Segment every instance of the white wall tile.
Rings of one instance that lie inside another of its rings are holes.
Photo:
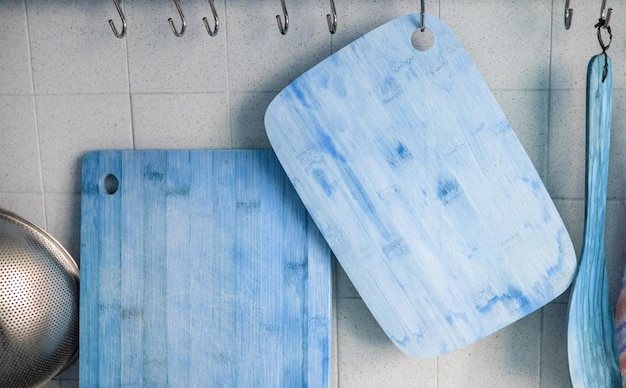
[[[231,141],[230,136],[228,104],[228,95],[224,93],[212,94],[159,94],[149,95],[135,94],[132,98],[133,124],[136,148],[147,149],[185,149],[208,148],[230,148]]]
[[[10,0],[0,2],[0,23],[3,27],[0,30],[0,63],[0,95],[7,94],[33,94],[31,65],[27,29],[27,24],[25,4],[24,0]]]
[[[271,146],[264,127],[264,118],[267,107],[277,93],[272,92],[268,93],[258,93],[231,93],[230,109],[231,113],[231,121],[232,147],[236,149],[250,148],[255,149],[271,148]]]
[[[259,92],[280,91],[290,82],[329,55],[331,38],[325,16],[329,11],[329,3],[304,1],[286,3],[289,20],[289,27],[286,35],[280,35],[276,21],[276,15],[283,12],[279,1],[253,1],[232,1],[227,3],[228,23],[226,27],[228,40],[229,78],[231,91]]]
[[[548,170],[548,185],[550,194],[558,198],[584,198],[585,182],[586,144],[586,90],[571,90],[555,90],[551,91],[550,140]],[[622,89],[613,89],[611,140],[609,160],[609,175],[607,185],[607,198],[625,198],[626,178],[624,173],[626,166],[626,132],[626,121],[624,117],[626,112],[626,91]]]
[[[553,11],[553,34],[551,80],[553,89],[585,89],[587,66],[592,56],[602,52],[597,36],[597,31],[594,25],[599,21],[601,1],[583,1],[571,2],[570,6],[574,9],[574,15],[570,29],[566,30],[563,23],[564,13],[563,2],[556,1]],[[621,21],[626,20],[626,16],[623,11],[626,5],[625,0],[607,2],[607,7],[615,10],[612,14],[610,22],[611,26],[619,26]],[[608,51],[609,56],[616,58],[626,58],[626,48],[615,33],[615,38]],[[626,68],[614,65],[614,85],[617,89],[626,87]],[[604,33],[605,41],[609,42],[608,35]]]
[[[339,364],[339,386],[364,388],[369,387],[388,388],[411,387],[437,387],[436,369],[437,363],[435,359],[417,359],[406,356],[387,337],[361,299],[337,299],[338,350]]]
[[[605,242],[605,258],[608,275],[611,301],[615,304],[619,295],[621,281],[626,263],[626,202],[621,201],[608,201],[606,209]]]
[[[571,386],[569,375],[569,371],[567,353],[567,304],[563,303],[552,303],[543,308],[543,312],[544,316],[543,321],[543,335],[541,351],[541,365],[540,388],[570,388]]]
[[[332,46],[333,52],[337,51],[368,32],[390,21],[406,14],[420,12],[420,2],[382,2],[374,0],[368,0],[364,1],[356,0],[337,0],[336,6],[338,21],[338,25],[336,34],[332,36]],[[438,16],[439,12],[439,1],[435,0],[425,0],[425,12],[432,15]]]
[[[173,1],[142,1],[132,0],[127,2],[126,9],[128,24],[128,56],[130,71],[130,84],[132,93],[152,93],[161,92],[198,93],[221,92],[226,91],[227,81],[226,32],[224,26],[230,22],[226,19],[224,1],[216,1],[215,6],[222,25],[216,36],[212,37],[206,31],[202,18],[207,16],[213,27],[213,20],[208,1],[181,1],[181,8],[187,22],[186,30],[181,38],[174,35],[167,19],[171,17],[178,32],[183,24]]]
[[[433,359],[414,359],[403,354],[388,338],[374,319],[361,299],[337,299],[339,386],[343,388],[366,388],[370,387],[383,388],[417,387],[422,388],[437,387],[437,361]]]
[[[508,120],[527,153],[541,177],[545,180],[546,176],[546,161],[548,138],[548,112],[548,91],[504,90],[496,90],[492,93],[498,101]]]
[[[111,18],[120,26],[119,16],[112,2],[95,0],[27,0],[27,8],[35,92],[39,94],[78,93],[128,93],[128,77],[126,51],[126,41],[115,38],[108,23]]]
[[[36,96],[39,132],[44,192],[49,193],[79,193],[81,189],[81,168],[82,158],[86,152],[99,149],[131,149],[132,145],[129,99],[128,95],[62,95],[58,96]]]
[[[585,181],[585,103],[586,99],[584,90],[553,90],[551,94],[550,107],[550,133],[548,159],[548,172],[547,187],[553,198],[584,198]]]
[[[47,223],[47,232],[53,236],[69,253],[78,265],[80,262],[80,229],[81,209],[80,194],[45,194],[45,203]]]
[[[441,18],[455,34],[474,62],[489,86],[494,89],[545,89],[549,87],[551,11],[551,3],[543,0],[514,0],[510,1],[492,0],[469,1],[461,0],[441,0]]]
[[[0,193],[0,208],[11,212],[38,226],[43,229],[46,229],[46,223],[44,209],[43,194],[27,193]]]
[[[438,379],[440,387],[533,387],[538,385],[539,377],[539,358],[541,338],[541,311],[538,311],[483,339],[457,351],[439,358],[439,374]]]
[[[0,192],[42,192],[40,167],[34,106],[34,98],[27,96],[0,96],[0,139]]]
[[[350,279],[341,265],[337,259],[333,259],[336,261],[335,280],[335,297],[340,298],[360,298],[360,295],[352,283]]]

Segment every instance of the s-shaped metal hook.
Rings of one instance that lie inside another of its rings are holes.
[[[564,20],[565,28],[568,29],[570,28],[574,10],[570,7],[570,0],[566,0],[565,3],[565,9]]]
[[[168,21],[171,28],[175,36],[180,37],[182,37],[185,31],[186,27],[186,20],[182,11],[179,0],[174,0],[174,2],[178,11],[180,17],[182,21],[182,26],[180,32],[176,30],[172,18],[168,18]]]
[[[120,0],[113,0],[116,8],[120,17],[122,21],[122,31],[120,32],[119,33],[113,22],[111,18],[109,21],[109,24],[116,37],[120,39],[124,37],[126,33],[127,25],[124,13],[123,12],[120,5]]]
[[[283,26],[280,15],[276,15],[276,18],[279,30],[282,35],[284,35],[287,33],[289,25],[289,20],[285,2],[284,0],[281,0],[281,3],[285,22]]]
[[[424,32],[425,28],[425,0],[421,0],[421,4],[420,19],[420,31],[423,32]]]
[[[331,14],[327,14],[326,16],[329,29],[330,33],[333,34],[336,32],[337,28],[337,15],[334,0],[330,0],[331,8]]]
[[[214,1],[212,0],[208,0],[213,16],[214,21],[215,25],[214,29],[211,29],[209,25],[207,17],[203,17],[203,21],[206,29],[210,36],[214,36],[217,35],[219,27],[219,19],[214,5]]]

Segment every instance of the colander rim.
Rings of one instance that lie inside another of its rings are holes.
[[[59,251],[60,255],[55,252],[50,252],[52,256],[59,260],[63,260],[70,268],[65,267],[70,271],[71,275],[76,277],[77,281],[80,281],[80,273],[78,265],[72,256],[62,244],[52,235],[34,223],[29,221],[17,214],[4,208],[0,207],[0,217],[7,219],[12,222],[23,227],[25,231],[36,237],[41,238],[55,247]],[[61,369],[55,376],[59,375],[65,371],[77,361],[79,352],[78,348]]]

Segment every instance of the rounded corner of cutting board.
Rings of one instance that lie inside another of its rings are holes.
[[[89,151],[83,155],[82,159],[82,163],[83,165],[87,165],[93,163],[93,159],[97,159],[102,152],[103,151],[97,150],[93,151]]]
[[[360,101],[348,106],[358,107],[359,111],[367,109],[362,101],[362,94],[357,93],[360,89],[356,88],[351,94],[341,94],[323,89],[324,94],[315,88],[315,72],[320,70],[329,71],[329,67],[334,69],[335,63],[339,64],[344,63],[336,59],[343,55],[353,57],[355,63],[364,63],[362,73],[372,78],[379,77],[373,85],[380,88],[376,90],[377,98],[363,99],[374,108],[384,107],[386,112],[397,113],[391,109],[390,101],[399,101],[411,90],[419,90],[419,88],[402,89],[399,82],[388,82],[388,79],[370,71],[373,62],[364,60],[361,54],[365,49],[374,50],[388,50],[389,34],[402,35],[402,47],[406,47],[404,40],[409,27],[413,28],[415,23],[419,19],[419,14],[410,14],[398,18],[370,32],[334,54],[308,71],[285,88],[271,101],[265,113],[264,121],[268,138],[287,174],[291,181],[297,180],[303,182],[298,191],[306,194],[300,197],[315,221],[319,221],[322,210],[330,213],[329,218],[338,216],[332,212],[332,202],[323,190],[330,185],[319,183],[319,176],[300,174],[295,166],[300,166],[299,152],[304,149],[305,144],[308,148],[310,138],[314,138],[320,149],[326,151],[326,162],[341,166],[338,182],[347,182],[353,185],[353,191],[346,190],[346,197],[351,200],[350,194],[359,199],[363,192],[362,187],[357,188],[355,174],[345,166],[347,159],[351,161],[350,167],[356,164],[353,159],[345,158],[338,150],[344,150],[349,146],[356,147],[347,135],[342,149],[342,141],[334,141],[338,133],[353,133],[344,129],[343,132],[327,130],[320,139],[320,134],[310,133],[318,129],[311,124],[311,116],[325,114],[319,107],[314,113],[310,107],[300,107],[292,108],[290,104],[296,104],[307,98],[325,103],[324,107],[328,107],[328,101],[336,101],[323,97],[341,98],[345,95]],[[445,44],[448,51],[455,53],[448,62],[443,62],[438,55],[426,55],[427,65],[419,68],[431,79],[436,75],[441,79],[439,95],[441,101],[450,101],[450,80],[466,79],[463,90],[456,84],[458,90],[476,92],[478,98],[484,98],[485,104],[473,104],[472,106],[488,106],[492,109],[483,108],[483,116],[478,115],[476,121],[481,120],[479,124],[489,123],[493,136],[480,138],[495,143],[499,136],[514,132],[503,130],[510,127],[500,107],[480,74],[458,40],[454,39],[454,35],[442,21],[433,16],[427,15],[425,23],[439,34],[446,34],[446,39],[439,39],[441,45]],[[554,286],[542,289],[539,296],[535,291],[532,305],[508,314],[496,323],[484,325],[479,321],[480,328],[463,339],[451,340],[444,338],[431,338],[428,345],[416,339],[412,330],[406,330],[402,336],[394,338],[387,322],[377,319],[396,347],[408,356],[415,358],[432,358],[455,351],[496,332],[529,314],[531,309],[535,311],[564,293],[572,282],[576,269],[576,257],[571,248],[563,246],[566,252],[559,257],[558,263],[552,262],[546,269],[557,272],[560,280],[547,280]],[[420,149],[413,143],[408,143],[416,136],[405,127],[397,127],[396,132],[404,136],[405,144],[395,148],[390,146],[384,151],[396,158],[381,159],[380,165],[389,166],[388,170],[404,173],[409,170],[407,163],[417,163],[417,158],[406,161],[397,157],[393,152],[401,154],[413,145],[415,149]],[[378,65],[383,69],[391,69],[395,78],[403,76],[402,80],[417,83],[419,79],[409,69],[414,69],[421,55],[417,55],[407,58],[400,55],[393,57],[379,55],[385,63]],[[433,143],[441,149],[438,155],[453,158],[458,157],[467,145],[462,137],[451,147],[447,142]],[[491,163],[481,166],[481,173],[490,173],[494,176],[501,161],[494,158]],[[496,143],[513,150],[515,154],[519,153],[518,146],[525,153],[520,142],[506,142]],[[441,70],[451,63],[458,63],[458,70],[445,78]],[[381,207],[384,200],[395,201],[396,197],[381,198],[380,192],[371,189],[371,197],[380,199]],[[344,73],[348,79],[359,85],[364,84],[362,79],[352,80],[355,70],[351,70]],[[507,299],[507,289],[499,293],[494,292],[494,301],[501,294],[501,298]],[[523,167],[536,172],[529,158],[523,158],[527,163]],[[416,100],[405,98],[404,101],[417,107]],[[420,105],[419,108],[428,113],[435,111],[426,109]],[[394,186],[390,186],[392,195],[397,192]],[[511,237],[502,235],[502,244],[509,244],[503,237]],[[366,128],[358,127],[358,131],[364,132]],[[397,203],[401,203],[402,197],[397,197]],[[310,97],[311,90],[318,93]],[[349,203],[360,204],[356,199]],[[350,271],[345,271],[353,281]],[[468,76],[459,78],[460,73]],[[457,92],[462,97],[467,94]],[[374,309],[368,304],[375,316]],[[363,205],[362,209],[371,209]],[[545,274],[539,275],[545,280]],[[476,129],[485,128],[477,125]],[[498,197],[502,202],[505,197]],[[300,123],[303,125],[295,125],[291,123]],[[482,117],[488,113],[490,117]],[[482,193],[477,187],[476,192]],[[440,339],[445,343],[441,346]],[[458,101],[468,101],[466,98]],[[451,206],[444,201],[445,206]],[[363,219],[368,219],[366,213]],[[350,124],[356,126],[352,120]],[[435,172],[428,172],[434,176]],[[361,225],[358,221],[354,225]],[[295,91],[289,89],[299,88]],[[357,155],[367,154],[363,152]],[[378,126],[371,131],[377,130]]]

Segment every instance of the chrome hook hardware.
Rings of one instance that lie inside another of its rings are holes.
[[[185,31],[186,27],[186,20],[182,11],[179,0],[174,0],[177,9],[182,22],[182,24],[180,32],[176,30],[172,18],[168,18],[168,21],[171,28],[175,36],[180,37],[182,37]]]
[[[602,0],[601,15],[595,27],[597,30],[597,34],[599,42],[604,53],[606,53],[606,51],[609,47],[612,40],[612,33],[611,28],[609,24],[612,11],[612,8],[606,9],[606,0]],[[606,45],[603,40],[601,30],[606,29],[609,35],[609,41]]]
[[[283,24],[280,15],[276,15],[276,19],[280,33],[284,35],[287,33],[289,25],[289,20],[285,2],[284,0],[281,0],[281,3],[284,17],[285,21],[284,26]]]
[[[612,11],[612,8],[608,8],[608,11],[606,8],[606,0],[602,0],[601,11],[601,15],[595,27],[598,28],[610,29],[609,22],[610,24],[610,19]]]
[[[331,8],[331,14],[327,14],[326,16],[329,29],[330,33],[333,34],[336,32],[337,28],[337,15],[334,0],[330,0]]]
[[[423,32],[424,32],[425,28],[425,0],[421,0],[420,22],[420,31]]]
[[[212,30],[209,25],[207,17],[203,17],[203,21],[206,29],[209,35],[213,37],[217,35],[219,27],[219,19],[214,5],[214,1],[212,0],[208,0],[213,16],[215,26]]]
[[[109,24],[116,37],[120,39],[124,37],[126,33],[127,25],[124,13],[123,12],[120,5],[120,0],[113,0],[116,8],[120,17],[122,21],[122,28],[121,32],[118,32],[118,31],[114,24],[112,19],[109,20]]]
[[[570,7],[570,0],[566,0],[565,3],[565,11],[564,20],[565,28],[568,29],[570,28],[574,10]]]
[[[595,27],[597,30],[597,34],[598,40],[605,58],[605,64],[602,78],[602,82],[604,82],[607,76],[608,70],[608,56],[606,52],[609,48],[613,37],[610,25],[609,24],[612,11],[612,8],[606,9],[606,0],[602,0],[601,15]],[[609,41],[606,45],[602,37],[601,29],[606,29],[609,35]]]

